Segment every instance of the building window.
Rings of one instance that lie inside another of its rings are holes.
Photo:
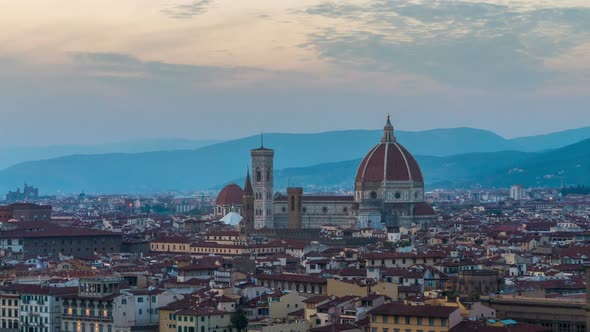
[[[261,170],[258,168],[256,168],[256,180],[257,182],[261,182],[262,180]]]

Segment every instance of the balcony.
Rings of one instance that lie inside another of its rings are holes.
[[[113,318],[112,316],[108,317],[100,316],[95,316],[77,315],[73,315],[63,314],[62,317],[65,320],[94,321],[109,322],[113,322]]]

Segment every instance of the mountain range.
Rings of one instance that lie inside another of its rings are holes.
[[[249,161],[249,149],[261,146],[259,135],[183,150],[183,144],[202,144],[197,141],[170,143],[165,151],[153,151],[144,146],[144,151],[137,153],[115,153],[93,154],[91,148],[81,153],[42,160],[22,162],[0,171],[0,190],[9,190],[26,182],[39,186],[44,193],[85,191],[94,193],[183,191],[216,188],[232,179],[240,179],[245,174]],[[590,138],[590,127],[546,135],[508,140],[488,131],[469,128],[454,128],[412,132],[396,131],[397,139],[417,157],[429,186],[505,186],[515,183],[530,185],[555,185],[561,182],[587,184],[589,142],[585,141],[565,147],[581,138]],[[276,186],[280,188],[288,184],[327,187],[337,185],[352,185],[359,161],[371,147],[379,141],[382,131],[351,130],[309,134],[264,134],[265,145],[275,149]]]
[[[195,140],[171,138],[163,138],[161,139],[151,139],[135,140],[111,143],[97,144],[87,144],[43,146],[0,147],[0,169],[2,169],[23,162],[48,159],[77,154],[97,154],[120,153],[135,153],[157,151],[187,149],[194,149],[221,142],[217,140]]]
[[[455,188],[478,187],[488,188],[497,187],[508,187],[514,184],[520,184],[530,187],[558,187],[564,185],[590,185],[590,139],[566,147],[545,152],[530,152],[508,151],[481,153],[472,153],[445,157],[423,156],[415,156],[421,167],[428,188]],[[355,174],[361,159],[316,165],[310,167],[282,169],[275,174],[275,181],[280,184],[288,183],[292,186],[302,186],[309,190],[320,188],[341,187],[352,189]]]

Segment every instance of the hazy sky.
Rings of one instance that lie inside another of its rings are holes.
[[[489,129],[508,138],[590,125],[590,0],[469,1],[241,0],[158,1],[154,0],[51,0],[0,0],[0,145],[106,142],[150,137],[231,138],[263,132],[302,132],[381,127],[388,111],[398,129],[409,130],[466,126]]]

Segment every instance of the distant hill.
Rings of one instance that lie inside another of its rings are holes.
[[[260,145],[260,136],[252,136],[215,144],[192,150],[157,151],[140,153],[80,154],[44,160],[21,163],[0,171],[0,190],[5,191],[25,182],[34,184],[40,188],[42,192],[77,192],[83,190],[87,192],[143,192],[206,189],[244,175],[247,166],[250,162],[249,150]],[[308,166],[362,157],[375,144],[380,140],[382,130],[351,130],[309,134],[264,134],[264,143],[275,150],[275,169]],[[397,137],[415,154],[446,155],[478,151],[495,151],[510,147],[505,139],[488,131],[466,128],[432,130],[421,132],[396,132]]]
[[[569,145],[585,140],[590,138],[590,127],[581,128],[568,130],[542,135],[517,138],[509,140],[516,146],[519,146],[521,151],[537,151],[560,148]]]
[[[544,186],[559,187],[562,182],[567,185],[590,185],[590,139],[563,148],[542,153],[531,153],[512,151],[467,154],[444,157],[416,156],[424,175],[427,186],[431,188],[450,187],[506,187],[516,184],[522,184],[526,186]],[[352,190],[354,178],[361,159],[353,160],[301,168],[284,169],[277,172],[275,181],[280,184],[289,182],[292,186],[303,186],[311,190],[315,186],[328,187],[336,185],[343,185]]]
[[[2,169],[22,162],[48,159],[70,155],[81,154],[133,153],[157,151],[187,149],[195,149],[220,142],[217,140],[193,140],[183,139],[165,138],[163,139],[153,139],[126,141],[114,143],[100,144],[76,145],[67,145],[19,147],[0,147],[0,169]]]
[[[22,163],[0,171],[0,193],[26,182],[40,187],[42,193],[64,192],[68,193],[84,191],[91,193],[185,191],[213,188],[229,181],[243,177],[247,166],[250,162],[249,149],[260,146],[260,136],[251,137],[219,143],[192,150],[156,151],[157,152],[76,155]],[[465,128],[431,130],[422,132],[396,132],[398,138],[414,155],[427,157],[418,157],[428,183],[447,186],[477,183],[501,184],[517,182],[528,183],[518,177],[503,177],[501,183],[498,177],[503,170],[527,166],[533,172],[542,172],[535,164],[529,165],[525,164],[534,154],[518,152],[500,152],[504,150],[515,150],[512,143],[488,131]],[[265,145],[275,149],[275,167],[278,171],[277,187],[286,186],[290,178],[293,184],[301,182],[323,185],[352,183],[359,159],[380,139],[381,131],[354,130],[311,134],[264,134]],[[566,182],[584,184],[584,177],[575,175]],[[340,161],[357,159],[357,165],[352,162],[339,163]],[[563,155],[566,159],[572,156],[572,151]],[[549,159],[546,164],[552,165]]]

